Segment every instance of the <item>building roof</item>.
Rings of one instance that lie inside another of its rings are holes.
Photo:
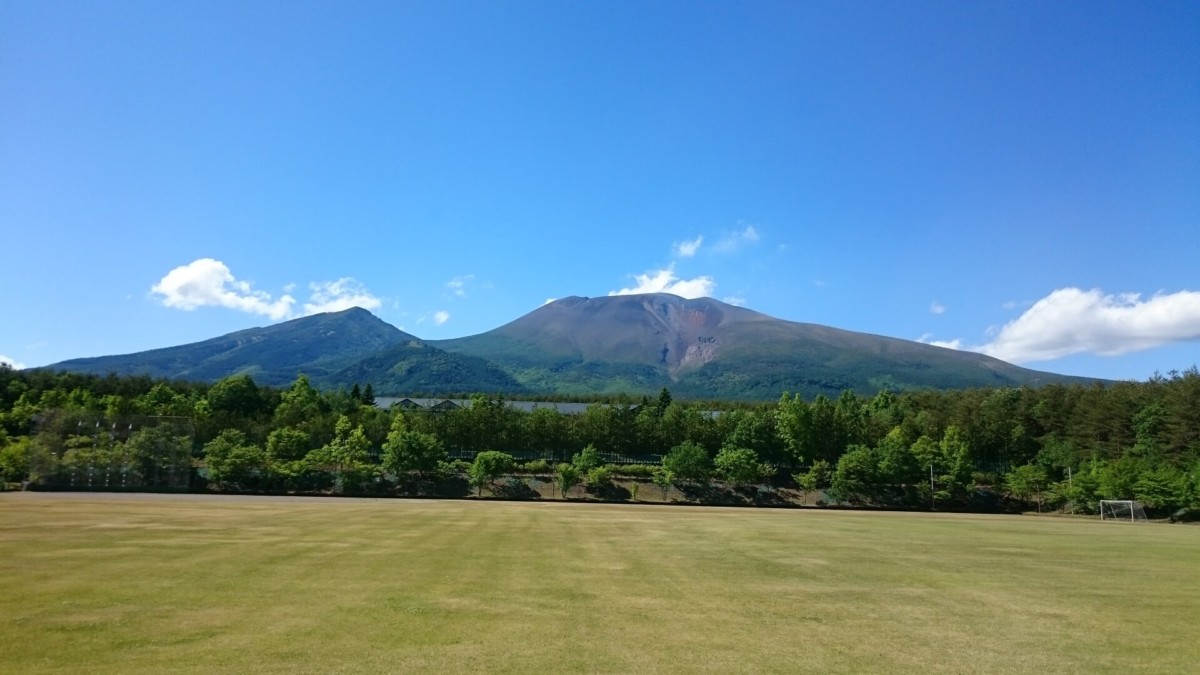
[[[405,409],[442,410],[452,409],[458,407],[469,407],[472,399],[425,398],[415,397],[388,397],[376,396],[375,405],[380,408],[387,409],[397,406]],[[584,403],[506,400],[503,402],[507,407],[528,412],[543,408],[548,408],[564,414],[582,414],[590,404]],[[633,405],[635,409],[639,406]]]

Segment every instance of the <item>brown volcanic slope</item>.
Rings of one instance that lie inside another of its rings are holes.
[[[529,389],[564,392],[651,392],[664,385],[681,394],[700,397],[775,398],[783,391],[832,394],[848,388],[863,393],[886,389],[956,388],[1086,380],[1021,368],[981,354],[952,350],[910,341],[782,320],[707,298],[688,300],[667,293],[593,298],[571,297],[553,302],[495,330],[475,336],[431,343],[443,349],[485,358],[504,368]]]
[[[549,304],[485,335],[494,335],[533,346],[543,353],[588,362],[632,363],[664,368],[673,373],[700,366],[714,358],[720,351],[720,335],[732,324],[770,318],[763,315],[709,299],[688,300],[665,294],[596,298],[569,297]]]

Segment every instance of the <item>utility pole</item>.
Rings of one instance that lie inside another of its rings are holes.
[[[931,499],[931,509],[936,509],[936,496],[934,480],[934,466],[932,462],[930,464],[930,477]]]

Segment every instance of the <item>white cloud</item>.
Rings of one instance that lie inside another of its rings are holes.
[[[467,294],[466,289],[467,284],[475,278],[473,274],[469,274],[456,277],[445,283],[445,285],[454,295],[461,298],[465,298]]]
[[[1138,293],[1104,294],[1100,289],[1084,290],[1071,287],[1056,290],[1035,303],[1018,318],[1004,325],[987,344],[967,347],[958,339],[941,345],[977,351],[1009,362],[1020,363],[1051,360],[1082,353],[1106,356],[1114,356],[1173,343],[1200,339],[1200,292],[1184,291],[1168,294],[1159,293],[1144,301]]]
[[[290,294],[296,284],[285,285],[285,293],[275,300],[270,293],[254,290],[249,282],[238,280],[223,262],[210,258],[202,258],[172,270],[151,288],[151,293],[159,297],[164,306],[190,311],[202,307],[222,307],[279,320],[297,316],[295,298]],[[311,295],[301,308],[303,315],[339,311],[355,306],[374,311],[382,305],[382,300],[372,294],[360,283],[352,278],[346,277],[333,281],[316,282],[309,284]]]
[[[252,290],[250,283],[237,280],[223,262],[210,258],[202,258],[172,270],[151,288],[151,292],[160,296],[164,306],[190,311],[203,306],[219,306],[268,317],[275,320],[283,319],[291,314],[295,299],[286,293],[276,301],[266,292]]]
[[[702,235],[691,241],[676,242],[673,246],[674,251],[677,256],[685,258],[694,257],[698,251],[703,241],[704,237]]]
[[[360,283],[353,278],[345,277],[331,282],[314,282],[309,285],[312,294],[308,302],[303,305],[304,314],[308,315],[327,312],[336,312],[354,307],[358,307],[368,310],[378,309],[382,304],[381,299],[373,295]]]
[[[1182,291],[1171,294],[1157,294],[1143,301],[1138,293],[1105,294],[1097,288],[1086,291],[1076,288],[1057,289],[1035,303],[1018,318],[1003,326],[993,341],[978,350],[1004,360],[1019,362],[1050,360],[1079,353],[1113,356],[1172,343],[1200,339],[1200,291]]]
[[[20,370],[25,369],[26,365],[15,360],[7,356],[0,354],[0,364],[7,364],[15,370]]]
[[[547,298],[543,304],[543,306],[546,305],[550,304],[556,301],[558,299],[556,298]]]
[[[736,251],[744,245],[756,243],[760,240],[760,236],[756,229],[753,225],[739,223],[739,227],[732,232],[728,232],[724,236],[713,248],[716,251],[726,253]]]
[[[1011,310],[1016,308],[1018,304],[1015,300],[1010,300],[1002,303],[1001,307],[1007,310]]]
[[[449,312],[444,310],[439,310],[431,313],[427,312],[423,313],[416,321],[417,324],[423,324],[426,320],[431,320],[435,325],[440,326],[444,324],[450,320],[451,316]]]
[[[609,291],[608,296],[628,295],[652,293],[667,293],[689,298],[711,297],[716,287],[716,282],[710,276],[701,276],[691,279],[681,279],[676,276],[674,270],[674,263],[663,269],[649,271],[644,274],[634,276],[637,286],[630,288],[625,288],[615,291]]]
[[[927,333],[917,339],[917,341],[922,343],[945,348],[959,350],[964,349],[962,339],[957,339],[946,341],[932,339],[933,334]]]
[[[946,307],[937,301],[935,300],[930,304],[929,311],[934,314],[938,315],[942,314],[946,311]]]
[[[745,298],[741,296],[728,296],[722,299],[722,301],[728,304],[741,307],[741,306],[745,306],[746,302]]]

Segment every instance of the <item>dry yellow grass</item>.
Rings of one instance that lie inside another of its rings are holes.
[[[133,495],[0,494],[0,669],[10,672],[734,672],[1147,672],[1194,672],[1200,655],[1200,528],[1050,518],[493,502],[308,499]]]

